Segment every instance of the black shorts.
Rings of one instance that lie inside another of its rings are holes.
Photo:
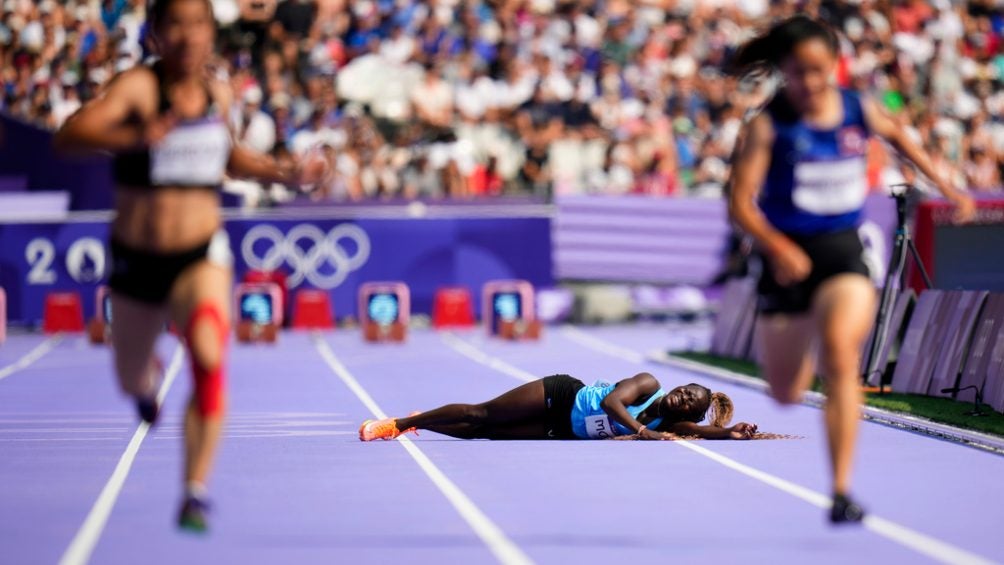
[[[553,375],[542,379],[545,395],[548,433],[548,437],[554,439],[578,439],[572,431],[571,418],[571,412],[574,405],[578,391],[585,386],[583,382],[568,375]]]
[[[109,288],[116,293],[152,305],[162,305],[166,303],[176,280],[187,268],[203,260],[209,259],[226,266],[232,262],[228,243],[225,232],[219,232],[212,240],[188,250],[169,253],[160,253],[137,249],[121,242],[113,237],[110,242],[110,249],[112,268],[109,280]]]
[[[830,278],[840,274],[853,273],[869,276],[869,270],[863,258],[864,249],[856,228],[842,231],[808,236],[791,234],[786,234],[790,239],[803,249],[812,261],[812,270],[807,279],[790,286],[782,286],[775,279],[769,257],[764,257],[764,267],[758,286],[758,308],[760,313],[767,315],[778,313],[794,314],[807,313],[811,308],[814,294],[820,285]]]

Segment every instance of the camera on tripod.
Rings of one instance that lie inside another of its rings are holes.
[[[880,392],[884,391],[883,375],[885,366],[883,360],[879,358],[886,342],[891,339],[890,333],[891,311],[896,299],[896,293],[905,286],[905,277],[908,255],[913,259],[915,267],[919,272],[926,288],[932,288],[932,283],[914,242],[908,226],[907,209],[907,197],[918,189],[910,183],[899,183],[889,186],[890,196],[896,200],[897,216],[897,224],[894,239],[894,246],[890,258],[876,316],[873,339],[865,359],[863,380],[866,384],[873,385],[874,377],[879,376],[878,385]]]
[[[914,185],[907,183],[897,183],[899,184],[894,184],[889,187],[890,196],[897,199],[905,198],[907,195],[916,190]]]

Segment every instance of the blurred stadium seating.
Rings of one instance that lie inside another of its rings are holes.
[[[842,32],[843,58],[838,80],[872,94],[907,125],[957,184],[978,191],[1000,191],[1004,146],[1004,15],[999,3],[897,0],[766,1],[650,0],[358,0],[212,0],[219,27],[218,75],[232,83],[238,101],[232,121],[243,143],[279,156],[320,150],[330,157],[336,175],[311,195],[316,200],[489,196],[507,193],[539,195],[598,193],[718,196],[728,173],[728,158],[744,112],[759,101],[757,88],[722,74],[723,65],[738,45],[769,20],[799,11],[822,17]],[[144,0],[66,1],[4,0],[0,28],[2,112],[42,128],[53,129],[116,74],[147,56]],[[295,197],[281,187],[234,181],[227,187],[249,206],[268,205]],[[872,149],[870,177],[874,187],[910,177],[877,142]],[[10,163],[0,159],[4,187],[23,183]],[[30,188],[62,188],[31,181]]]

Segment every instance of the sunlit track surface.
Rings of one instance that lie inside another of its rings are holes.
[[[647,363],[644,355],[653,349],[707,343],[706,327],[645,325],[578,329],[609,347],[590,346],[559,328],[550,328],[540,343],[502,343],[475,331],[447,335],[415,331],[406,345],[366,345],[356,332],[342,331],[321,334],[283,333],[278,346],[234,346],[230,359],[230,415],[211,490],[216,504],[211,533],[205,537],[184,536],[172,527],[180,495],[181,413],[190,386],[186,367],[168,392],[164,420],[144,440],[88,561],[92,563],[524,563],[618,563],[634,561],[748,563],[917,563],[943,558],[863,528],[828,528],[820,508],[679,444],[639,442],[463,442],[424,432],[411,444],[470,502],[479,518],[460,512],[409,449],[397,442],[360,443],[355,435],[360,422],[374,414],[321,353],[325,347],[371,401],[388,414],[401,415],[450,402],[478,402],[492,397],[531,377],[567,372],[589,383],[651,371],[667,386],[697,381],[733,396],[739,420],[756,422],[765,431],[801,436],[805,439],[756,442],[701,442],[693,445],[814,493],[827,492],[821,412],[809,406],[780,410],[757,391],[724,385],[699,374]],[[0,563],[57,563],[77,533],[138,426],[131,405],[117,393],[108,352],[71,335],[0,383]],[[875,514],[961,552],[958,556],[1004,561],[998,530],[1004,518],[1004,458],[908,432],[866,423],[862,428],[855,491]],[[13,363],[44,341],[43,336],[14,336],[0,350],[0,367]],[[166,338],[160,352],[168,359],[177,345]]]

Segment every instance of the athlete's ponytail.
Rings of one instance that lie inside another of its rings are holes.
[[[709,421],[710,425],[723,428],[728,426],[732,419],[734,411],[734,406],[732,401],[726,394],[719,392],[715,392],[710,396],[709,417]]]
[[[750,72],[762,71],[777,67],[797,46],[807,40],[822,39],[833,53],[837,53],[839,49],[838,38],[834,31],[825,23],[803,15],[798,15],[775,24],[765,33],[751,40],[741,47],[731,61],[730,71],[737,76]]]

